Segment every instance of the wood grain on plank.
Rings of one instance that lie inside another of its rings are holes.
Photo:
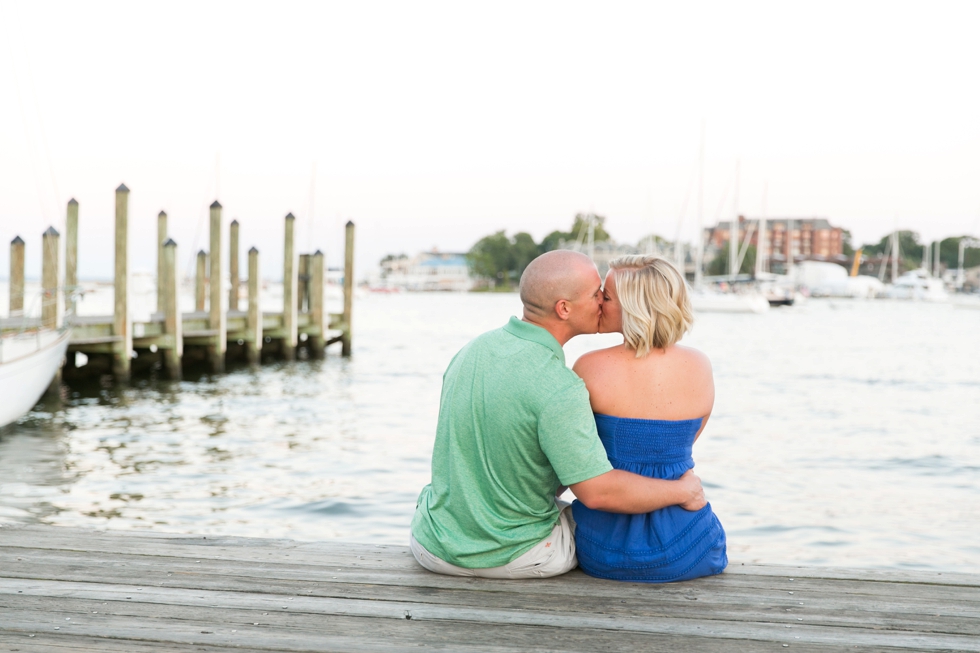
[[[418,568],[406,547],[224,537],[210,538],[164,534],[103,532],[35,526],[9,528],[0,527],[0,644],[7,648],[35,633],[26,650],[129,650],[180,650],[202,647],[213,650],[417,650],[424,647],[451,650],[708,650],[840,650],[980,650],[980,579],[966,574],[748,566],[736,565],[721,576],[682,583],[652,585],[596,580],[576,571],[558,578],[528,581],[498,581],[437,576]],[[244,641],[216,628],[201,641],[193,627],[264,623]],[[93,604],[105,604],[96,616],[85,611]],[[123,644],[116,648],[99,648],[100,640]]]
[[[133,586],[74,582],[9,580],[5,582],[0,600],[5,612],[27,599],[48,601],[66,599],[129,605],[152,605],[161,611],[221,608],[257,612],[372,618],[375,622],[395,620],[455,622],[621,631],[690,637],[703,636],[721,639],[772,641],[791,635],[812,643],[843,646],[848,644],[915,647],[919,650],[971,650],[978,643],[974,636],[866,627],[835,627],[750,621],[725,620],[660,616],[648,617],[631,615],[574,613],[557,610],[550,611],[424,604],[408,602],[330,598],[307,596],[286,597],[270,594],[149,587],[134,590]]]

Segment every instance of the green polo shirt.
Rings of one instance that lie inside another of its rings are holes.
[[[550,534],[560,515],[553,498],[558,487],[593,478],[612,469],[598,435],[584,382],[566,366],[562,346],[544,329],[513,317],[506,326],[479,336],[457,353],[444,375],[438,423],[432,461],[432,482],[421,491],[412,525],[412,534],[423,547],[442,560],[466,568],[487,568],[505,565],[527,551]]]

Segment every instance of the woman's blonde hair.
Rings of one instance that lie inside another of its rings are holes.
[[[693,315],[686,281],[674,265],[662,258],[648,255],[629,255],[618,257],[609,263],[614,276],[616,290],[622,309],[622,329],[626,346],[635,350],[638,358],[646,355],[653,349],[663,349],[678,342],[693,326]]]

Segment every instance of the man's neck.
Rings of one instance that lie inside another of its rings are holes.
[[[523,313],[522,321],[529,323],[544,329],[556,339],[561,346],[562,346],[577,334],[570,332],[566,323],[553,320],[544,320],[536,316],[530,315],[526,312]]]

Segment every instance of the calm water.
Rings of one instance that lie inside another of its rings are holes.
[[[196,533],[404,543],[418,490],[427,482],[442,372],[454,353],[471,337],[502,324],[520,308],[515,295],[424,295],[367,296],[356,303],[355,356],[277,365],[177,383],[143,380],[129,387],[75,387],[67,402],[46,401],[17,425],[0,430],[0,521]],[[706,351],[713,361],[718,389],[715,411],[694,452],[698,471],[728,534],[733,561],[879,567],[913,567],[980,572],[980,312],[917,304],[813,301],[805,306],[756,315],[700,315],[686,343]],[[616,342],[615,335],[574,339],[566,348],[570,363],[585,350]]]

